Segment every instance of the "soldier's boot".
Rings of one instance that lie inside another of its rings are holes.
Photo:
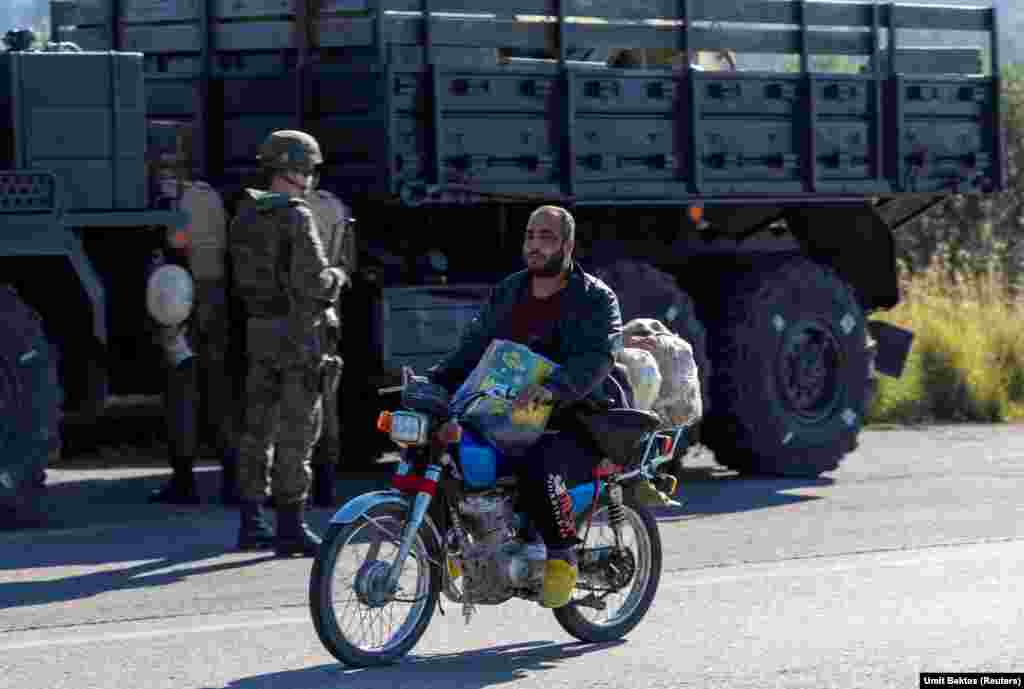
[[[194,459],[185,457],[174,457],[171,461],[173,473],[171,479],[159,489],[153,491],[148,498],[148,503],[198,505],[200,500],[193,471]]]
[[[240,513],[240,526],[238,536],[238,549],[244,550],[270,549],[274,543],[274,531],[266,520],[262,503],[256,503],[242,502]]]
[[[334,464],[330,463],[313,465],[313,471],[311,497],[313,506],[320,507],[332,507],[336,499],[336,469]]]
[[[222,453],[221,464],[222,470],[220,492],[221,502],[225,505],[235,506],[240,505],[242,501],[238,491],[238,451],[233,448],[226,450]]]
[[[305,557],[314,557],[318,552],[322,542],[320,538],[312,532],[304,521],[304,503],[277,506],[277,537],[275,543],[275,553],[279,556],[301,555]]]

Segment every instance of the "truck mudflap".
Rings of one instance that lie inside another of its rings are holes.
[[[868,332],[873,341],[874,356],[873,363],[874,369],[880,374],[896,378],[902,376],[913,340],[913,332],[882,321],[873,320],[867,323]]]

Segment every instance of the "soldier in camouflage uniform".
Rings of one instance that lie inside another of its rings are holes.
[[[209,184],[188,177],[189,165],[185,161],[180,168],[163,171],[160,192],[191,215],[191,225],[183,243],[172,243],[172,249],[181,253],[185,264],[192,275],[195,289],[193,313],[183,327],[161,327],[156,336],[167,357],[166,404],[169,448],[173,476],[167,484],[150,495],[150,502],[192,504],[200,503],[193,468],[204,437],[210,441],[222,464],[221,499],[224,504],[237,506],[237,456],[231,415],[227,412],[233,408],[231,382],[227,374],[228,326],[226,239],[227,215],[220,195]]]
[[[323,413],[324,423],[323,434],[314,452],[312,461],[313,475],[311,494],[312,505],[319,507],[332,507],[335,501],[336,471],[341,452],[341,434],[338,404],[338,390],[343,364],[340,354],[342,330],[342,310],[339,306],[327,315],[332,323],[330,340],[327,347],[329,356],[325,356],[324,396]],[[354,276],[357,269],[357,252],[350,211],[346,205],[331,192],[318,189],[307,199],[314,212],[330,265],[340,267],[348,276]]]
[[[316,167],[324,162],[317,141],[306,133],[286,130],[272,133],[260,148],[259,160],[270,176],[269,191],[246,190],[250,200],[232,222],[230,237],[234,291],[245,306],[248,371],[245,384],[247,401],[239,443],[239,483],[242,502],[238,545],[242,550],[273,545],[277,555],[315,555],[321,541],[304,523],[303,514],[311,480],[310,461],[322,428],[322,380],[331,308],[349,278],[342,269],[330,267],[313,212],[306,200],[316,186]],[[272,534],[262,512],[272,463],[271,479],[278,519],[276,534]]]

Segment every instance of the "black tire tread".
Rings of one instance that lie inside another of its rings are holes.
[[[328,570],[332,550],[331,544],[339,541],[344,542],[352,532],[366,523],[365,517],[361,517],[348,525],[332,524],[323,537],[323,543],[313,565],[310,577],[309,597],[311,614],[317,634],[326,649],[337,659],[349,666],[362,668],[386,666],[398,662],[414,647],[428,627],[437,605],[442,585],[440,572],[435,566],[430,569],[431,584],[427,606],[413,633],[399,646],[387,653],[376,654],[364,652],[351,646],[333,634],[332,629],[331,608],[324,599],[327,587],[326,579],[332,572]],[[429,550],[436,554],[440,545],[435,543],[425,524],[420,531]]]
[[[565,631],[578,640],[589,643],[600,643],[618,640],[632,631],[643,619],[651,607],[659,586],[662,567],[662,545],[656,520],[647,508],[637,502],[630,491],[623,490],[623,503],[638,513],[646,528],[651,542],[651,578],[638,607],[631,616],[613,626],[605,627],[594,627],[580,613],[576,605],[570,604],[552,611],[556,619]]]
[[[813,446],[787,448],[783,451],[770,447],[764,436],[768,401],[763,399],[758,387],[761,360],[774,354],[764,352],[764,341],[756,327],[767,303],[775,303],[792,295],[794,290],[810,293],[828,292],[855,316],[862,333],[865,326],[864,314],[852,289],[830,268],[799,255],[780,262],[769,262],[735,283],[735,288],[726,301],[726,307],[713,327],[716,367],[711,383],[716,409],[706,420],[702,437],[715,454],[716,462],[741,473],[809,478],[836,469],[844,456],[856,448],[859,425],[836,433],[830,442]],[[865,418],[865,390],[854,390],[851,385],[849,402],[859,419]],[[865,368],[861,380],[867,379],[868,357],[866,347],[852,351],[856,358],[847,365]]]
[[[3,284],[0,288],[0,358],[4,359],[17,376],[25,398],[21,400],[24,413],[12,415],[14,431],[0,448],[0,469],[13,467],[19,470],[12,473],[20,478],[12,500],[0,502],[0,509],[5,509],[4,522],[9,518],[15,524],[38,521],[44,517],[41,502],[45,492],[46,468],[59,460],[62,448],[60,423],[63,394],[59,378],[57,350],[47,337],[41,316],[23,300],[13,287]],[[19,365],[19,357],[30,351],[37,352],[31,365]]]

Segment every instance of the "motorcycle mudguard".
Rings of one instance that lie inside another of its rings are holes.
[[[350,524],[374,507],[384,504],[396,504],[407,510],[411,502],[400,491],[389,489],[361,494],[347,501],[330,519],[330,524]]]
[[[349,524],[363,516],[373,508],[385,504],[394,504],[407,511],[411,503],[409,499],[399,491],[394,489],[389,489],[361,494],[347,501],[330,519],[329,524]],[[443,543],[439,531],[428,513],[424,518],[424,522],[428,527],[438,548]]]

